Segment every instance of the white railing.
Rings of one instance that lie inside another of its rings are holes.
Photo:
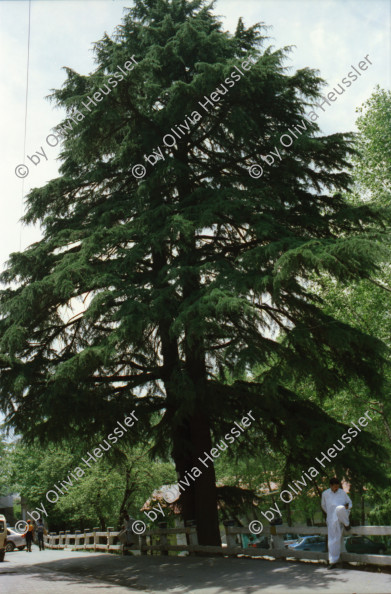
[[[226,540],[227,544],[222,546],[204,546],[198,545],[196,527],[160,528],[148,530],[142,535],[138,537],[139,543],[129,548],[135,550],[140,550],[142,555],[154,551],[166,554],[170,551],[177,552],[186,551],[190,554],[200,552],[228,555],[248,555],[254,557],[270,557],[278,559],[294,558],[312,560],[328,560],[328,554],[320,552],[290,549],[285,547],[283,537],[284,533],[294,533],[302,535],[327,535],[327,527],[311,527],[304,525],[278,525],[265,528],[259,538],[271,535],[270,548],[241,547],[236,543],[237,535],[250,534],[248,528],[244,528],[229,526],[225,526]],[[75,550],[114,551],[123,551],[123,545],[116,542],[119,532],[109,528],[105,531],[95,528],[91,531],[78,531],[71,535],[69,531],[45,535],[45,544],[48,548],[55,549],[71,548]],[[347,553],[342,538],[341,561],[354,562],[386,566],[391,566],[391,555],[359,554]],[[391,526],[358,526],[351,528],[350,532],[345,532],[344,536],[359,535],[371,536],[380,535],[391,536]],[[187,544],[172,544],[167,538],[171,536],[185,535]]]

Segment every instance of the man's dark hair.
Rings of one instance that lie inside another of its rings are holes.
[[[330,479],[329,483],[330,485],[337,484],[338,484],[339,486],[340,482],[336,477],[334,477]]]

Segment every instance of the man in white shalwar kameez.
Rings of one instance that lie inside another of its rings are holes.
[[[321,504],[323,511],[327,514],[328,536],[329,564],[329,569],[334,569],[340,557],[341,549],[341,545],[343,526],[346,530],[350,530],[349,514],[352,507],[352,501],[342,488],[340,488],[340,481],[336,478],[330,479],[330,488],[322,493]]]

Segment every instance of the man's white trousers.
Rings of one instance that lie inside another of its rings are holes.
[[[348,526],[349,524],[349,511],[342,505],[335,507],[329,519],[327,516],[328,532],[328,539],[329,561],[331,563],[336,563],[340,557],[341,549],[341,544],[343,525]]]

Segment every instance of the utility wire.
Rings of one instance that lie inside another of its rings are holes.
[[[30,37],[31,15],[31,0],[29,0],[28,29],[27,65],[26,70],[26,82],[25,105],[24,135],[23,152],[23,157],[22,161],[23,163],[25,158],[26,152],[26,146],[27,124],[28,99],[29,79],[29,70],[30,48]],[[22,218],[23,214],[24,185],[24,177],[22,180],[22,190],[20,214],[20,218]],[[22,239],[22,220],[20,224],[19,251],[21,251]]]

